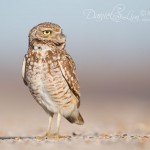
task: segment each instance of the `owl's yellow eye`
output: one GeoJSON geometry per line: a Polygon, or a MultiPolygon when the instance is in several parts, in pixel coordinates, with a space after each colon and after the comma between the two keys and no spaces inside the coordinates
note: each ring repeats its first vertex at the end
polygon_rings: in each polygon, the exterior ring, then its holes
{"type": "Polygon", "coordinates": [[[46,35],[50,35],[51,33],[51,31],[47,30],[43,31],[43,34],[46,35]]]}

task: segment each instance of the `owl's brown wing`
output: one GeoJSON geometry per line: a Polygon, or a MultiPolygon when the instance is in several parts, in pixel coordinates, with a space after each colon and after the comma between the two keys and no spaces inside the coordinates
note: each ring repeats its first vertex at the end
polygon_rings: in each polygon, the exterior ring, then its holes
{"type": "Polygon", "coordinates": [[[27,85],[27,83],[25,79],[25,74],[26,62],[26,57],[24,56],[22,67],[22,77],[25,85],[27,85]]]}
{"type": "Polygon", "coordinates": [[[80,92],[79,83],[77,77],[75,73],[75,64],[73,60],[70,55],[66,52],[62,55],[58,61],[61,69],[62,74],[69,86],[71,90],[78,100],[79,101],[78,104],[78,108],[80,104],[80,92]]]}

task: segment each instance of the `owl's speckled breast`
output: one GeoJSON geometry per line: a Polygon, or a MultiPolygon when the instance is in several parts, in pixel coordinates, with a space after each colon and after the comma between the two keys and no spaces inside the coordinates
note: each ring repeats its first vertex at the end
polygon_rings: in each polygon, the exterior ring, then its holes
{"type": "Polygon", "coordinates": [[[26,56],[26,63],[27,61],[26,70],[26,75],[25,75],[27,83],[31,93],[36,100],[45,110],[45,111],[50,112],[48,111],[55,113],[59,111],[60,107],[66,104],[70,104],[69,103],[71,100],[71,92],[69,89],[69,87],[62,75],[61,71],[56,60],[56,56],[51,53],[53,52],[49,51],[44,51],[46,52],[40,51],[31,51],[33,52],[29,52],[26,56]]]}

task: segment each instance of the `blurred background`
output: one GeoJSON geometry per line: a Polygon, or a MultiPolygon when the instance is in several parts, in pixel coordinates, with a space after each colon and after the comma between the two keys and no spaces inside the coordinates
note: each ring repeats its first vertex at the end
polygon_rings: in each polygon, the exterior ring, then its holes
{"type": "Polygon", "coordinates": [[[81,89],[81,106],[80,110],[85,120],[85,126],[80,126],[72,125],[63,118],[62,129],[63,133],[71,134],[74,131],[85,132],[128,132],[149,133],[150,129],[149,109],[150,105],[150,16],[150,2],[145,0],[121,0],[92,0],[78,0],[74,1],[66,0],[57,0],[53,1],[45,0],[31,0],[22,1],[16,0],[10,1],[6,0],[1,2],[0,17],[1,21],[0,36],[1,45],[0,66],[0,132],[1,136],[15,136],[17,135],[32,136],[43,133],[47,127],[48,121],[48,116],[38,104],[34,100],[22,80],[21,74],[22,60],[28,48],[28,34],[30,29],[34,26],[42,22],[53,22],[59,24],[62,28],[64,33],[67,37],[67,44],[66,48],[75,61],[81,89]]]}

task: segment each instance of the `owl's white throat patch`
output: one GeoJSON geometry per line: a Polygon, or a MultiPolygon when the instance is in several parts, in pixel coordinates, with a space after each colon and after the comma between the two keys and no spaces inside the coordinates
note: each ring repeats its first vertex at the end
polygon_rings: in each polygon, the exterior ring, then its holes
{"type": "Polygon", "coordinates": [[[47,45],[37,44],[38,45],[34,45],[34,50],[41,50],[42,51],[53,50],[53,47],[47,45]]]}

